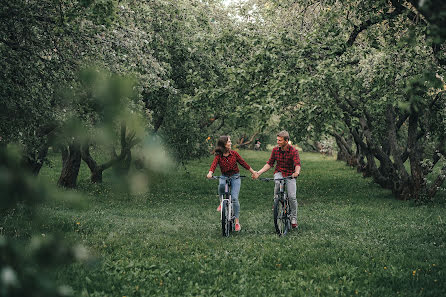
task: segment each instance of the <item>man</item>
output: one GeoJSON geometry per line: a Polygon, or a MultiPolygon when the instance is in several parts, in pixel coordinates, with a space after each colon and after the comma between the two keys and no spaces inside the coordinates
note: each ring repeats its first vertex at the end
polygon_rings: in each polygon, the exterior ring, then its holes
{"type": "MultiPolygon", "coordinates": [[[[284,130],[277,134],[277,145],[272,151],[270,158],[263,168],[257,172],[253,174],[253,178],[256,179],[263,173],[269,170],[277,161],[273,178],[279,178],[291,176],[295,178],[299,176],[301,168],[299,154],[295,148],[289,144],[289,133],[284,130]]],[[[293,228],[297,228],[297,208],[298,206],[296,196],[296,179],[290,179],[286,180],[288,195],[290,199],[291,215],[291,223],[293,228]]],[[[276,181],[274,192],[276,196],[279,189],[279,183],[276,181]]]]}

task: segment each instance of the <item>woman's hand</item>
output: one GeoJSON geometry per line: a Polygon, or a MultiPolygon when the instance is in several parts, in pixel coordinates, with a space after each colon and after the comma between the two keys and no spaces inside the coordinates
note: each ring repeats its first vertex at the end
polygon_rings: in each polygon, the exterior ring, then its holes
{"type": "Polygon", "coordinates": [[[211,179],[212,178],[213,172],[209,171],[209,172],[206,177],[209,179],[211,179]]]}

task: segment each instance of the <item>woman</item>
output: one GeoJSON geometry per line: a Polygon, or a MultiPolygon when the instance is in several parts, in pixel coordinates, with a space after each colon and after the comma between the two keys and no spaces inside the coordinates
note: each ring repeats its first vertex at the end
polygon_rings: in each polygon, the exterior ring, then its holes
{"type": "MultiPolygon", "coordinates": [[[[212,176],[218,164],[219,165],[223,177],[233,177],[231,180],[231,193],[235,219],[235,231],[240,231],[241,227],[239,222],[239,218],[240,206],[238,199],[241,183],[241,178],[234,178],[240,176],[238,167],[237,162],[254,175],[255,172],[243,159],[236,151],[231,150],[232,143],[229,136],[221,136],[217,142],[215,150],[215,157],[208,173],[207,176],[208,179],[212,178],[212,176]]],[[[220,177],[219,184],[225,184],[225,179],[220,177]]],[[[221,208],[220,204],[216,211],[221,211],[221,208]]]]}

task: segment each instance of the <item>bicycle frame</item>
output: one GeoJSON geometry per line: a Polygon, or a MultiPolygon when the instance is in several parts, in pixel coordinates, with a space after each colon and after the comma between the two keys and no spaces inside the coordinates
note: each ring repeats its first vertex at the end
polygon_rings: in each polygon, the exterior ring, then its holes
{"type": "Polygon", "coordinates": [[[220,205],[221,209],[220,216],[220,220],[222,223],[222,228],[223,226],[224,205],[226,201],[228,205],[228,211],[229,217],[227,220],[226,228],[229,227],[228,230],[223,230],[224,235],[229,236],[229,233],[235,228],[235,224],[234,223],[235,217],[233,211],[232,201],[231,188],[231,181],[234,179],[242,178],[246,176],[229,177],[223,176],[212,176],[212,179],[220,179],[220,178],[225,180],[225,186],[224,193],[220,193],[220,205]]]}
{"type": "Polygon", "coordinates": [[[272,181],[279,182],[279,193],[277,193],[277,197],[274,198],[274,208],[273,206],[274,214],[274,222],[275,228],[277,233],[282,236],[286,235],[291,228],[290,207],[290,203],[289,198],[287,194],[287,190],[285,187],[285,181],[288,179],[293,179],[293,177],[289,176],[282,178],[262,178],[259,180],[268,181],[272,181]]]}
{"type": "MultiPolygon", "coordinates": [[[[228,201],[228,203],[230,218],[231,222],[233,219],[233,213],[232,200],[230,179],[228,177],[225,181],[225,192],[220,194],[220,206],[223,207],[224,201],[228,201]]],[[[221,219],[222,219],[223,214],[222,210],[220,213],[221,219]]]]}

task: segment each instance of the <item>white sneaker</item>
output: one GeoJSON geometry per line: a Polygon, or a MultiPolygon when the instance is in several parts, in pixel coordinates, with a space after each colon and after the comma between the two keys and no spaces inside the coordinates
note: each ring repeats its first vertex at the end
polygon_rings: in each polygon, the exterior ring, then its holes
{"type": "Polygon", "coordinates": [[[292,218],[291,222],[292,228],[297,228],[298,225],[297,222],[296,218],[292,218]]]}

